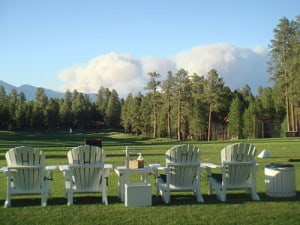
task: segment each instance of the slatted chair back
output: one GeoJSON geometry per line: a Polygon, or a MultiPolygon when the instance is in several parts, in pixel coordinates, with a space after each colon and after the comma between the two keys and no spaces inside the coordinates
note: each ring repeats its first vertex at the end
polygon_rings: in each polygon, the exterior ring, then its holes
{"type": "Polygon", "coordinates": [[[101,174],[103,171],[104,166],[105,154],[102,148],[95,146],[87,145],[83,145],[74,148],[68,152],[68,159],[70,167],[73,171],[73,181],[76,186],[77,192],[88,192],[97,191],[101,182],[102,177],[101,174]]]}
{"type": "Polygon", "coordinates": [[[167,174],[167,180],[171,187],[181,187],[181,188],[185,186],[190,187],[194,185],[194,182],[197,182],[196,178],[200,170],[200,163],[199,159],[200,155],[200,149],[193,145],[184,144],[186,145],[181,145],[175,146],[170,149],[166,152],[166,164],[169,171],[167,174]]]}
{"type": "Polygon", "coordinates": [[[32,193],[40,191],[43,187],[44,172],[43,171],[44,166],[45,156],[41,150],[36,149],[32,147],[24,146],[13,148],[6,152],[6,158],[8,169],[13,171],[14,185],[16,192],[24,193],[29,192],[27,193],[32,193]]]}
{"type": "Polygon", "coordinates": [[[247,181],[249,177],[252,170],[252,166],[255,166],[255,161],[256,147],[248,143],[237,143],[232,145],[226,146],[221,152],[221,160],[224,167],[223,170],[224,170],[222,180],[226,185],[231,186],[244,186],[247,181]]]}

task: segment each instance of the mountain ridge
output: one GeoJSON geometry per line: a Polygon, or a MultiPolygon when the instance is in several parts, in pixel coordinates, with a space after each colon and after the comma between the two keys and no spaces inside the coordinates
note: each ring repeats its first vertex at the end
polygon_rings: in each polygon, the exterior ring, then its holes
{"type": "MultiPolygon", "coordinates": [[[[22,92],[25,94],[26,98],[26,100],[34,100],[35,98],[36,92],[39,87],[36,87],[32,85],[28,84],[24,84],[18,87],[10,84],[2,80],[0,80],[0,86],[3,86],[4,89],[7,95],[8,94],[14,89],[19,93],[22,92]]],[[[56,91],[42,87],[44,89],[45,93],[48,97],[49,98],[63,98],[65,94],[66,93],[56,91]]],[[[95,98],[96,94],[92,93],[89,94],[91,101],[95,100],[95,98]]]]}

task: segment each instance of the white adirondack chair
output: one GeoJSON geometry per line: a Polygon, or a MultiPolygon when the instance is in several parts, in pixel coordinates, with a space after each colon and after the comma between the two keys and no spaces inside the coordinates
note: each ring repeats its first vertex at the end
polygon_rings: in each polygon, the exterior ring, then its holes
{"type": "Polygon", "coordinates": [[[253,200],[260,200],[260,199],[256,191],[256,171],[258,166],[255,161],[256,147],[250,144],[246,143],[237,143],[227,146],[221,150],[221,165],[217,165],[210,163],[204,164],[206,167],[209,184],[208,190],[208,194],[211,194],[212,190],[215,190],[217,197],[220,201],[225,202],[226,200],[226,191],[231,190],[246,189],[244,190],[249,191],[253,200]],[[212,171],[213,168],[221,168],[221,174],[213,174],[212,171]]]}
{"type": "Polygon", "coordinates": [[[153,167],[154,171],[154,174],[156,174],[156,181],[157,195],[160,194],[163,200],[167,205],[170,201],[170,196],[171,192],[181,192],[192,191],[196,198],[198,202],[204,202],[203,198],[201,194],[201,190],[199,178],[200,174],[200,159],[199,161],[200,153],[200,149],[193,145],[183,145],[178,145],[173,147],[166,152],[166,167],[153,167]],[[165,179],[160,175],[158,175],[158,170],[163,169],[165,172],[165,179]]]}
{"type": "Polygon", "coordinates": [[[11,195],[32,195],[41,194],[41,205],[46,207],[48,197],[49,197],[52,180],[52,173],[56,168],[56,166],[45,167],[44,163],[45,157],[42,151],[32,147],[21,146],[19,147],[13,148],[6,152],[7,167],[2,168],[6,176],[7,180],[7,192],[4,207],[8,207],[11,206],[11,195]]]}
{"type": "Polygon", "coordinates": [[[102,203],[108,204],[107,196],[106,173],[107,172],[104,168],[105,153],[102,148],[95,146],[87,145],[83,145],[74,148],[68,152],[67,156],[68,156],[69,166],[60,166],[60,170],[62,170],[64,175],[67,200],[68,205],[73,205],[73,194],[78,193],[102,193],[102,203]]]}

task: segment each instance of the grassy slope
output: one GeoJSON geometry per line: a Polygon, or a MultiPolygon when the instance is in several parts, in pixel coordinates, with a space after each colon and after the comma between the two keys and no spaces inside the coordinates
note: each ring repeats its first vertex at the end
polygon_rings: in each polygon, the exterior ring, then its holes
{"type": "MultiPolygon", "coordinates": [[[[297,224],[300,219],[300,181],[299,177],[300,167],[300,162],[294,162],[296,170],[296,180],[297,198],[271,198],[265,195],[264,174],[264,165],[273,162],[287,162],[291,158],[300,158],[299,148],[300,144],[300,138],[288,138],[284,139],[267,139],[247,140],[258,147],[258,152],[264,149],[268,150],[273,157],[269,159],[256,159],[260,166],[257,177],[257,189],[261,198],[261,202],[253,202],[248,194],[241,192],[229,193],[227,203],[220,203],[214,195],[210,196],[206,195],[206,180],[204,174],[201,179],[202,191],[205,200],[204,204],[197,204],[193,196],[188,193],[173,195],[170,205],[164,205],[160,198],[154,196],[154,182],[152,178],[153,207],[137,207],[127,208],[117,199],[117,177],[112,170],[109,179],[109,206],[99,204],[101,199],[97,196],[87,195],[76,198],[73,206],[67,207],[64,195],[64,184],[61,172],[56,171],[52,188],[52,197],[48,202],[48,206],[44,208],[40,206],[40,198],[29,196],[13,198],[12,203],[13,207],[6,209],[0,207],[0,224],[134,224],[250,224],[297,224]]],[[[75,132],[70,136],[68,132],[50,133],[17,133],[0,131],[0,167],[6,164],[4,157],[5,152],[11,147],[22,145],[31,145],[43,149],[47,155],[46,164],[67,164],[66,152],[73,147],[82,144],[84,139],[93,138],[101,138],[107,155],[106,163],[111,163],[115,166],[124,164],[124,152],[125,146],[142,150],[146,164],[153,163],[164,163],[164,153],[169,147],[179,143],[173,140],[161,139],[145,139],[123,134],[110,132],[96,133],[83,133],[75,132]]],[[[202,148],[201,161],[218,163],[220,159],[219,150],[231,142],[227,141],[221,142],[202,142],[188,141],[202,148]]],[[[6,183],[4,175],[0,173],[0,204],[4,204],[6,183]]]]}

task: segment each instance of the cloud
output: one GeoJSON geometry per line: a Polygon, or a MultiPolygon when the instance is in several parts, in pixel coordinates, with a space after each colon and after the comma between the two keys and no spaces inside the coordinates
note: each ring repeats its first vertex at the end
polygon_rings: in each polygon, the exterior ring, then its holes
{"type": "Polygon", "coordinates": [[[164,79],[170,69],[173,73],[182,68],[186,70],[191,74],[196,73],[200,75],[206,75],[212,69],[216,69],[220,77],[222,77],[226,85],[233,89],[240,88],[247,84],[255,91],[258,86],[266,86],[268,77],[266,71],[267,54],[266,50],[261,47],[255,47],[254,49],[246,48],[241,48],[236,46],[224,44],[215,44],[213,45],[199,46],[183,52],[180,52],[169,58],[161,58],[152,56],[137,58],[129,54],[115,53],[110,53],[102,55],[90,60],[87,64],[67,68],[58,75],[64,84],[61,88],[64,92],[66,89],[75,90],[86,93],[97,93],[101,86],[109,88],[110,90],[115,89],[121,97],[125,97],[130,93],[136,94],[143,91],[149,80],[148,72],[156,71],[162,75],[161,79],[164,79]]]}
{"type": "Polygon", "coordinates": [[[256,47],[255,49],[243,48],[225,44],[216,44],[214,45],[200,46],[184,52],[181,52],[175,55],[174,60],[176,62],[177,68],[183,68],[190,73],[196,73],[200,75],[205,75],[212,69],[216,69],[220,77],[222,77],[226,85],[233,89],[240,88],[247,84],[255,91],[258,86],[266,86],[267,84],[268,76],[266,71],[267,67],[267,52],[261,47],[256,47]]]}

